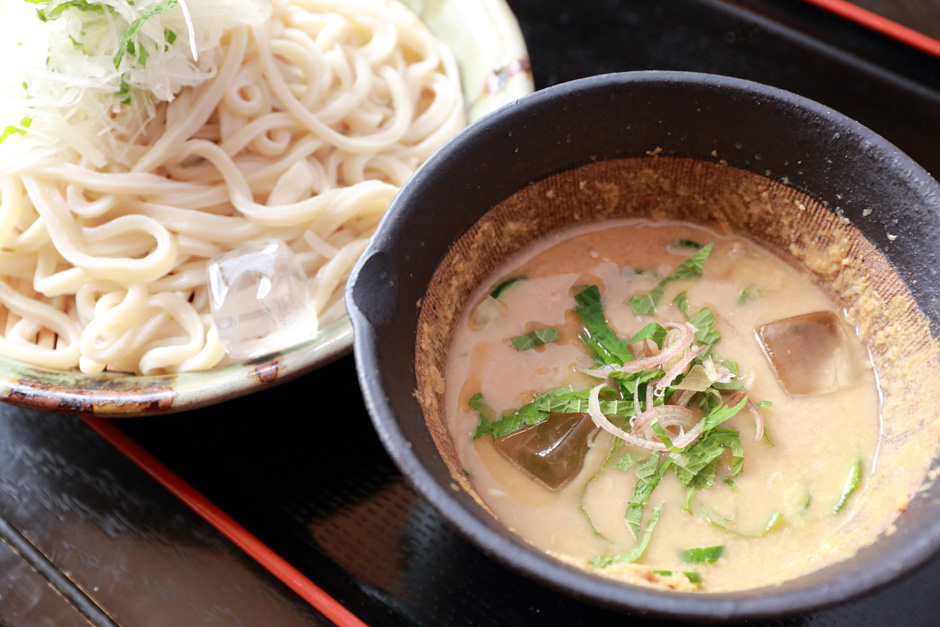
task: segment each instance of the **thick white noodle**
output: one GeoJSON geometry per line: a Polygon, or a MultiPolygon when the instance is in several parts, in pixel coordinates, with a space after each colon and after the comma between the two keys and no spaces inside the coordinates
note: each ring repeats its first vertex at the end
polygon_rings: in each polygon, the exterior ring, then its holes
{"type": "Polygon", "coordinates": [[[406,8],[385,0],[275,0],[271,18],[264,26],[237,26],[223,36],[216,64],[206,72],[209,79],[154,107],[155,115],[142,130],[103,143],[109,154],[103,167],[77,157],[70,162],[30,161],[19,171],[0,175],[0,355],[49,368],[153,374],[210,369],[228,360],[208,311],[205,265],[210,257],[241,247],[250,240],[281,238],[295,251],[309,279],[310,296],[321,328],[344,316],[342,290],[351,269],[399,187],[429,155],[467,123],[455,61],[406,8]]]}

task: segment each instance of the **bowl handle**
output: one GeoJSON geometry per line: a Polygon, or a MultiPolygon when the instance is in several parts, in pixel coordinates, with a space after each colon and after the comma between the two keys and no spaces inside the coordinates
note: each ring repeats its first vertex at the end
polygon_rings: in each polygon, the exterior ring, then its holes
{"type": "Polygon", "coordinates": [[[398,280],[398,273],[394,268],[388,255],[382,251],[378,251],[360,263],[350,294],[352,303],[369,323],[375,327],[380,327],[390,324],[395,318],[394,306],[397,300],[398,280]]]}

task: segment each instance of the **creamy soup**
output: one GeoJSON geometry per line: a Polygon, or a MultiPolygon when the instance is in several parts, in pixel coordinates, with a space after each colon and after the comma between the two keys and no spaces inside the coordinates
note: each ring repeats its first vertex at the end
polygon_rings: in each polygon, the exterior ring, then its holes
{"type": "Polygon", "coordinates": [[[878,386],[865,350],[834,304],[803,273],[750,241],[681,222],[618,219],[551,234],[510,259],[476,290],[458,324],[447,358],[446,417],[463,472],[495,515],[531,544],[566,561],[610,577],[683,590],[723,591],[772,584],[819,568],[839,553],[839,530],[852,519],[876,464],[880,430],[878,386]]]}

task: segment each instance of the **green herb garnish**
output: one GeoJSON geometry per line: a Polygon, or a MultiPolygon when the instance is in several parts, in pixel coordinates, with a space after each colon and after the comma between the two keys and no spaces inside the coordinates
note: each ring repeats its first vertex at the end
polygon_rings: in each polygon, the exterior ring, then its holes
{"type": "Polygon", "coordinates": [[[680,552],[680,558],[683,562],[692,564],[713,563],[719,559],[722,555],[724,550],[724,546],[713,546],[709,547],[704,547],[688,549],[680,552]]]}
{"type": "MultiPolygon", "coordinates": [[[[590,390],[586,390],[578,394],[579,398],[568,398],[557,396],[540,397],[533,402],[538,410],[550,413],[588,413],[588,403],[587,396],[590,390]]],[[[633,402],[628,400],[614,400],[610,401],[600,400],[600,408],[602,413],[608,416],[614,415],[627,417],[633,414],[633,402]]]]}
{"type": "Polygon", "coordinates": [[[660,440],[669,452],[678,453],[682,450],[673,445],[670,437],[663,427],[659,424],[658,419],[654,418],[650,425],[653,432],[660,440]]]}
{"type": "MultiPolygon", "coordinates": [[[[591,390],[574,391],[571,386],[563,386],[534,396],[531,402],[500,417],[487,403],[480,392],[475,394],[469,402],[470,407],[479,412],[479,423],[473,435],[474,440],[488,435],[495,439],[511,434],[528,426],[542,422],[554,413],[586,413],[588,409],[588,396],[591,390]]],[[[633,402],[628,400],[600,400],[601,411],[606,415],[627,417],[633,415],[633,402]]],[[[610,388],[605,388],[607,394],[615,392],[610,388]]]]}
{"type": "Polygon", "coordinates": [[[604,311],[599,286],[591,285],[582,289],[575,294],[577,305],[573,310],[583,323],[584,329],[581,338],[585,345],[594,351],[598,364],[620,366],[635,359],[633,355],[627,346],[608,325],[604,311]]]}
{"type": "MultiPolygon", "coordinates": [[[[608,324],[599,286],[589,285],[572,288],[575,305],[572,310],[584,327],[579,337],[593,356],[596,369],[585,373],[612,382],[603,386],[598,399],[601,413],[622,429],[631,430],[630,420],[642,412],[675,401],[675,394],[693,393],[682,401],[702,416],[696,430],[702,434],[683,449],[674,444],[675,435],[659,422],[668,412],[654,414],[648,422],[656,441],[661,442],[668,452],[654,451],[645,459],[633,453],[614,455],[622,441],[616,438],[600,468],[584,484],[578,506],[595,536],[603,538],[584,506],[588,487],[610,466],[619,471],[635,473],[636,480],[624,514],[624,522],[637,544],[627,552],[614,556],[600,556],[590,562],[599,567],[639,560],[659,519],[662,503],[647,514],[653,492],[671,469],[686,488],[685,510],[691,513],[691,499],[696,491],[709,489],[722,480],[731,490],[738,490],[733,478],[743,470],[744,452],[737,430],[724,427],[724,423],[739,413],[748,403],[741,382],[732,379],[739,373],[736,361],[721,361],[703,351],[690,360],[687,372],[656,392],[651,403],[646,402],[649,387],[666,374],[664,366],[624,373],[620,368],[636,359],[629,346],[649,341],[662,350],[668,333],[661,323],[649,323],[629,338],[621,338],[608,324]],[[729,391],[742,391],[734,403],[728,403],[729,391]],[[692,378],[685,389],[680,386],[691,374],[692,378]],[[723,460],[731,460],[727,471],[723,460]],[[716,380],[731,379],[723,384],[716,380]]],[[[527,405],[497,415],[479,393],[469,403],[481,415],[473,438],[489,436],[495,440],[548,419],[553,414],[587,414],[591,389],[577,390],[569,386],[534,395],[527,405]]],[[[647,312],[653,313],[669,282],[702,277],[703,266],[715,242],[701,247],[656,287],[649,295],[632,297],[628,302],[637,314],[636,304],[645,298],[649,305],[647,312]]],[[[672,301],[696,329],[694,342],[709,349],[720,341],[716,318],[708,306],[692,312],[687,292],[683,291],[672,301]]],[[[548,327],[509,339],[516,350],[525,350],[559,340],[558,327],[548,327]]],[[[709,563],[719,558],[724,547],[695,548],[684,552],[689,563],[709,563]]],[[[520,276],[504,280],[489,293],[492,298],[500,297],[512,285],[526,278],[520,276]]],[[[783,515],[776,514],[757,538],[779,524],[783,515]]],[[[717,525],[737,534],[733,526],[719,520],[717,525]]],[[[697,573],[686,573],[695,584],[701,581],[697,573]]],[[[686,434],[692,426],[684,424],[686,434]]]]}
{"type": "Polygon", "coordinates": [[[164,37],[166,44],[164,47],[164,51],[168,50],[170,45],[174,43],[178,35],[172,29],[166,28],[164,30],[164,37]]]}
{"type": "Polygon", "coordinates": [[[497,299],[511,286],[522,281],[527,280],[527,276],[517,276],[508,279],[499,284],[490,292],[490,296],[497,299]]]}
{"type": "Polygon", "coordinates": [[[717,528],[722,530],[739,536],[755,538],[761,538],[778,526],[783,520],[783,515],[779,512],[774,512],[771,516],[768,522],[761,531],[754,533],[743,532],[735,529],[723,522],[717,521],[705,511],[703,506],[702,512],[708,523],[717,528]]]}
{"type": "MultiPolygon", "coordinates": [[[[608,466],[615,453],[619,448],[620,440],[615,439],[612,446],[599,470],[585,483],[578,505],[579,509],[587,521],[594,535],[608,541],[611,541],[599,531],[594,524],[590,515],[584,507],[584,501],[588,491],[589,486],[593,483],[608,466]]],[[[638,458],[627,453],[624,457],[638,458]]],[[[619,465],[623,458],[616,463],[619,465]]]]}
{"type": "Polygon", "coordinates": [[[686,291],[681,291],[672,301],[696,329],[695,337],[698,344],[708,347],[712,346],[720,340],[720,333],[716,328],[716,319],[708,307],[701,308],[694,316],[690,312],[689,303],[686,291]]]}
{"type": "Polygon", "coordinates": [[[704,417],[704,430],[708,431],[713,429],[736,415],[746,406],[748,398],[745,396],[735,406],[723,405],[718,407],[704,417]]]}
{"type": "Polygon", "coordinates": [[[640,541],[633,550],[624,555],[613,557],[599,557],[592,559],[589,563],[594,566],[599,568],[603,568],[615,563],[632,563],[638,560],[642,555],[649,543],[651,535],[659,519],[661,509],[663,504],[662,503],[654,508],[649,522],[644,530],[640,541]]]}
{"type": "MultiPolygon", "coordinates": [[[[39,19],[44,22],[57,19],[69,8],[74,8],[83,11],[104,11],[104,5],[90,3],[86,0],[69,0],[56,5],[51,10],[47,8],[41,8],[37,9],[37,14],[39,19]]],[[[50,0],[25,0],[33,4],[49,4],[50,0]]]]}
{"type": "Polygon", "coordinates": [[[654,342],[658,348],[662,348],[663,342],[667,333],[666,329],[657,323],[650,323],[625,342],[628,346],[641,341],[650,340],[654,342]]]}
{"type": "Polygon", "coordinates": [[[666,286],[670,283],[678,280],[700,278],[703,272],[703,266],[711,251],[714,242],[710,242],[699,250],[690,258],[681,264],[668,276],[664,279],[648,294],[631,296],[627,301],[635,315],[651,315],[656,313],[659,300],[664,296],[666,286]]]}
{"type": "Polygon", "coordinates": [[[522,351],[527,350],[550,343],[559,341],[559,333],[557,327],[548,327],[546,328],[538,329],[526,334],[510,338],[509,343],[518,351],[522,351]]]}
{"type": "Polygon", "coordinates": [[[695,584],[701,584],[701,577],[699,573],[695,571],[685,571],[682,573],[686,576],[690,583],[695,584]]]}
{"type": "Polygon", "coordinates": [[[15,134],[25,135],[26,131],[25,129],[29,128],[32,122],[32,118],[28,117],[23,117],[19,125],[8,125],[0,135],[0,144],[9,136],[15,134]]]}
{"type": "Polygon", "coordinates": [[[732,452],[732,477],[740,473],[743,466],[743,448],[740,442],[738,433],[735,429],[715,428],[706,433],[703,437],[688,447],[674,462],[676,475],[684,485],[701,489],[713,486],[715,471],[715,464],[720,456],[729,448],[732,452]]]}
{"type": "Polygon", "coordinates": [[[758,293],[755,288],[754,284],[750,284],[742,289],[737,301],[739,305],[743,305],[753,298],[757,297],[758,293]]]}
{"type": "Polygon", "coordinates": [[[647,460],[637,465],[635,471],[637,479],[632,496],[624,517],[628,528],[632,535],[637,538],[644,510],[654,489],[659,483],[672,463],[668,458],[660,467],[659,463],[660,453],[653,452],[647,460]]]}
{"type": "Polygon", "coordinates": [[[145,46],[141,43],[139,47],[138,62],[141,67],[145,67],[148,57],[149,59],[149,54],[147,51],[145,46]]]}
{"type": "Polygon", "coordinates": [[[837,513],[843,509],[851,496],[855,491],[860,483],[862,472],[862,460],[859,456],[853,462],[837,503],[834,508],[834,512],[837,513]]]}
{"type": "MultiPolygon", "coordinates": [[[[701,584],[701,577],[699,573],[695,571],[685,571],[681,573],[687,578],[690,583],[697,584],[701,584]]],[[[671,576],[674,574],[673,571],[667,570],[654,570],[653,573],[658,575],[665,576],[671,576]]]]}
{"type": "Polygon", "coordinates": [[[764,426],[764,431],[762,440],[766,442],[770,447],[775,447],[775,443],[773,438],[766,424],[764,426]]]}
{"type": "Polygon", "coordinates": [[[151,7],[146,10],[130,24],[123,34],[119,43],[118,49],[114,57],[114,65],[115,69],[119,69],[125,53],[133,50],[133,44],[132,40],[143,25],[147,20],[154,15],[160,14],[168,11],[178,4],[178,0],[166,0],[160,4],[151,7]]]}
{"type": "MultiPolygon", "coordinates": [[[[469,402],[470,407],[480,413],[480,421],[472,438],[476,439],[490,435],[494,440],[520,430],[528,426],[541,423],[553,413],[583,413],[587,411],[587,396],[591,390],[573,391],[572,386],[563,386],[534,396],[533,400],[519,408],[500,416],[487,404],[481,393],[475,394],[469,402]]],[[[610,415],[621,414],[631,409],[633,404],[628,401],[601,401],[602,411],[609,410],[610,415]]]]}
{"type": "Polygon", "coordinates": [[[614,464],[614,468],[621,471],[626,472],[642,459],[638,456],[630,453],[626,453],[618,459],[618,461],[614,464]]]}
{"type": "Polygon", "coordinates": [[[704,307],[697,312],[689,321],[696,329],[695,337],[698,344],[708,347],[712,346],[720,340],[721,334],[716,328],[716,320],[709,307],[704,307]]]}
{"type": "Polygon", "coordinates": [[[469,400],[469,406],[478,412],[479,416],[479,423],[473,437],[475,439],[491,434],[495,423],[498,421],[498,417],[492,407],[487,403],[482,394],[478,392],[469,400]]]}
{"type": "Polygon", "coordinates": [[[469,403],[471,407],[479,412],[479,423],[472,438],[477,439],[488,435],[495,439],[508,435],[525,427],[542,422],[549,417],[549,412],[538,411],[533,402],[523,406],[505,416],[497,417],[492,409],[486,402],[481,393],[477,393],[471,399],[469,403]]]}

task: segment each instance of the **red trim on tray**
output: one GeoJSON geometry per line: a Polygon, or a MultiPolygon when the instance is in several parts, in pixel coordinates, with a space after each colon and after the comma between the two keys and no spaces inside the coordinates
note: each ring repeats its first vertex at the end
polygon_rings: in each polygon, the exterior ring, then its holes
{"type": "Polygon", "coordinates": [[[847,19],[861,24],[890,37],[897,39],[911,46],[940,57],[940,41],[858,6],[847,0],[803,0],[847,19]]]}
{"type": "Polygon", "coordinates": [[[95,416],[81,416],[84,422],[208,522],[339,627],[367,627],[367,625],[297,570],[271,549],[135,442],[106,420],[95,416]]]}

